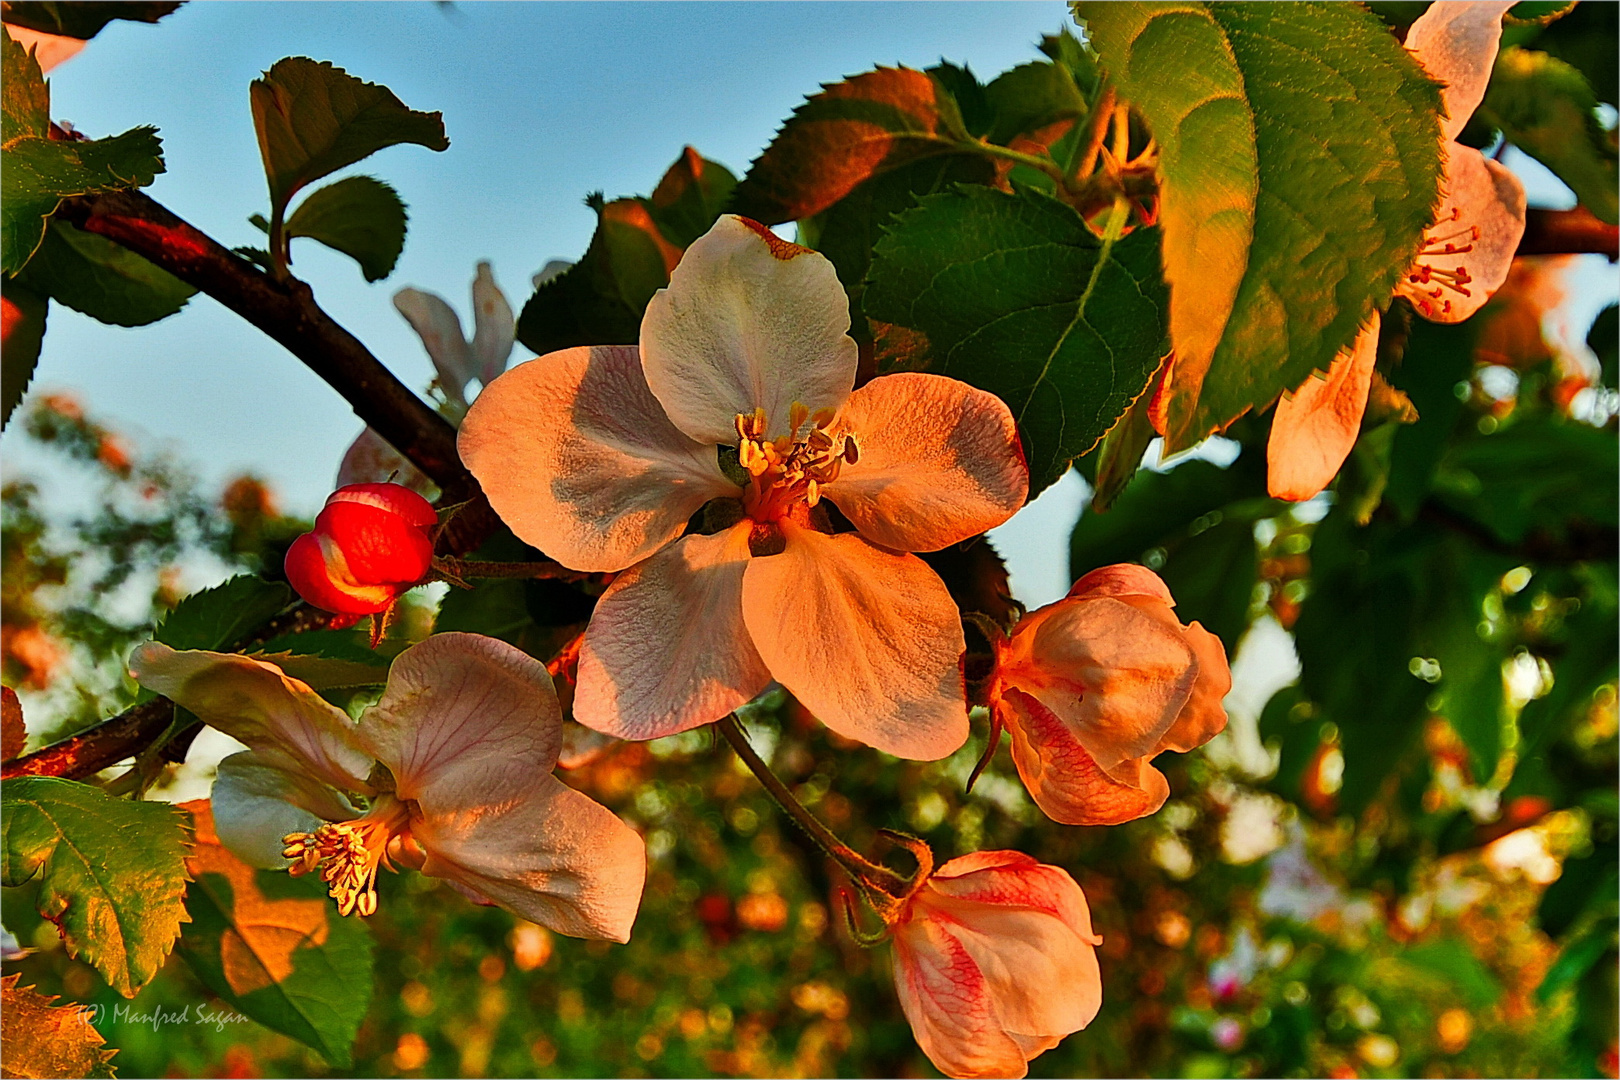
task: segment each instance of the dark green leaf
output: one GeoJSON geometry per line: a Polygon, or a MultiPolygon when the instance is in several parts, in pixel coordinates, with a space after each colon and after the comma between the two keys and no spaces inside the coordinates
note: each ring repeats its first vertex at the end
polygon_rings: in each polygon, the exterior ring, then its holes
{"type": "Polygon", "coordinates": [[[198,290],[129,250],[96,234],[85,232],[59,220],[51,220],[39,249],[23,271],[18,280],[56,301],[108,324],[134,327],[148,324],[177,313],[198,290]]]}
{"type": "Polygon", "coordinates": [[[275,217],[301,187],[385,148],[410,142],[439,152],[449,147],[440,113],[411,111],[386,87],[362,81],[334,65],[301,57],[283,58],[249,87],[252,109],[275,217]]]}
{"type": "Polygon", "coordinates": [[[52,1005],[56,998],[19,985],[21,974],[15,973],[0,978],[0,1037],[5,1049],[5,1076],[10,1077],[63,1077],[114,1078],[113,1050],[105,1049],[105,1040],[92,1024],[93,1009],[71,1002],[61,1005],[52,1005]]]}
{"type": "Polygon", "coordinates": [[[178,650],[194,649],[213,650],[228,649],[287,605],[292,597],[285,583],[265,581],[251,575],[238,575],[217,586],[192,594],[181,601],[154,632],[154,640],[178,650]]]}
{"type": "Polygon", "coordinates": [[[1587,344],[1600,360],[1601,384],[1612,389],[1620,384],[1617,374],[1617,363],[1620,359],[1620,308],[1611,303],[1596,318],[1586,338],[1587,344]]]}
{"type": "Polygon", "coordinates": [[[864,301],[869,317],[917,330],[928,338],[933,370],[998,394],[1018,421],[1030,467],[1032,496],[1061,476],[1071,459],[1090,450],[1144,388],[1166,353],[1165,290],[1159,277],[1158,230],[1137,230],[1106,250],[1072,209],[1037,192],[1010,195],[988,189],[964,187],[929,197],[899,217],[877,246],[864,301]]]}
{"type": "Polygon", "coordinates": [[[1603,220],[1613,224],[1620,219],[1620,184],[1614,132],[1606,127],[1598,115],[1598,99],[1579,70],[1547,53],[1512,47],[1501,50],[1479,117],[1502,130],[1507,140],[1541,162],[1570,187],[1582,204],[1603,220]]]}
{"type": "Polygon", "coordinates": [[[1066,27],[1062,27],[1058,34],[1044,36],[1039,47],[1041,52],[1068,69],[1076,84],[1089,100],[1095,90],[1098,80],[1098,58],[1090,43],[1083,43],[1066,27]]]}
{"type": "Polygon", "coordinates": [[[1614,46],[1620,31],[1620,5],[1597,2],[1576,4],[1566,16],[1535,32],[1531,38],[1518,44],[1533,43],[1536,48],[1555,56],[1580,70],[1600,100],[1612,105],[1620,101],[1620,51],[1614,46]]]}
{"type": "Polygon", "coordinates": [[[1122,96],[1140,108],[1159,143],[1166,277],[1171,287],[1171,333],[1178,354],[1168,397],[1169,449],[1182,449],[1326,367],[1376,307],[1385,304],[1400,274],[1416,253],[1439,188],[1439,91],[1377,18],[1354,4],[1165,3],[1083,3],[1074,5],[1122,96]]]}
{"type": "Polygon", "coordinates": [[[1000,75],[985,88],[985,95],[995,118],[988,136],[991,142],[1006,145],[1018,136],[1047,126],[1061,120],[1075,120],[1085,113],[1085,103],[1070,71],[1060,63],[1033,62],[1016,67],[1000,75]]]}
{"type": "Polygon", "coordinates": [[[938,64],[925,70],[941,87],[954,103],[965,130],[974,137],[984,137],[993,121],[992,110],[986,94],[986,88],[966,65],[960,66],[943,60],[938,64]]]}
{"type": "Polygon", "coordinates": [[[310,194],[287,219],[285,230],[288,237],[305,237],[316,240],[355,259],[368,282],[382,280],[392,272],[405,243],[407,216],[405,205],[393,188],[381,181],[368,176],[352,176],[318,189],[310,194]]]}
{"type": "Polygon", "coordinates": [[[1552,22],[1566,15],[1577,6],[1577,0],[1521,0],[1509,9],[1505,16],[1511,21],[1526,22],[1552,22]]]}
{"type": "Polygon", "coordinates": [[[1558,879],[1548,886],[1538,906],[1538,922],[1542,930],[1550,936],[1559,937],[1572,927],[1585,912],[1602,908],[1613,909],[1620,886],[1617,876],[1616,852],[1613,843],[1605,843],[1585,856],[1566,860],[1558,879]]]}
{"type": "MultiPolygon", "coordinates": [[[[1197,518],[1191,536],[1166,548],[1166,561],[1159,572],[1175,599],[1177,618],[1184,623],[1198,622],[1220,638],[1229,656],[1236,654],[1239,643],[1249,624],[1249,609],[1258,573],[1258,556],[1254,533],[1253,507],[1238,505],[1197,518]]],[[[1269,500],[1258,500],[1260,506],[1273,510],[1269,500]]]]}
{"type": "Polygon", "coordinates": [[[684,249],[709,230],[722,212],[737,185],[737,179],[725,166],[702,158],[693,147],[687,146],[680,157],[666,172],[650,197],[640,200],[663,237],[672,245],[684,249]]]}
{"type": "Polygon", "coordinates": [[[825,87],[797,109],[737,187],[731,210],[769,225],[804,218],[826,209],[873,175],[925,157],[958,149],[963,141],[951,133],[951,120],[962,116],[943,83],[925,73],[908,68],[880,68],[825,87]]]}
{"type": "Polygon", "coordinates": [[[4,21],[44,33],[84,39],[94,38],[110,21],[121,20],[155,23],[181,6],[179,0],[110,0],[80,2],[56,0],[52,2],[34,2],[30,0],[8,0],[3,6],[4,21]]]}
{"type": "Polygon", "coordinates": [[[1135,475],[1151,442],[1156,436],[1149,413],[1154,395],[1154,383],[1149,385],[1107,433],[1094,454],[1089,456],[1094,469],[1090,478],[1094,493],[1087,511],[1099,513],[1109,510],[1135,475]]]}
{"type": "Polygon", "coordinates": [[[190,919],[177,948],[204,984],[242,1014],[316,1049],[335,1067],[349,1067],[354,1039],[369,1007],[373,991],[373,941],[363,919],[340,917],[322,882],[314,876],[295,878],[281,872],[253,869],[219,844],[206,814],[198,813],[196,850],[187,862],[195,879],[186,892],[190,919]]]}
{"type": "Polygon", "coordinates": [[[1475,1009],[1483,1009],[1497,1002],[1502,997],[1502,987],[1496,978],[1461,940],[1456,938],[1443,938],[1407,947],[1401,955],[1404,962],[1444,977],[1458,990],[1464,1003],[1475,1009]]]}
{"type": "Polygon", "coordinates": [[[1455,390],[1472,373],[1478,324],[1475,320],[1451,326],[1413,319],[1402,363],[1392,374],[1392,382],[1408,396],[1418,413],[1417,423],[1401,427],[1395,434],[1385,498],[1408,521],[1415,515],[1430,491],[1433,476],[1462,414],[1463,402],[1455,390]]]}
{"type": "Polygon", "coordinates": [[[0,306],[3,310],[0,323],[0,425],[7,423],[13,410],[20,402],[30,382],[37,363],[47,320],[48,305],[45,298],[18,284],[12,278],[5,278],[0,291],[0,306]]]}
{"type": "Polygon", "coordinates": [[[7,781],[0,799],[3,803],[4,864],[0,884],[14,887],[39,876],[38,909],[61,929],[70,952],[94,966],[114,989],[129,998],[158,971],[178,935],[183,914],[186,836],[182,815],[170,804],[115,799],[86,784],[32,775],[7,781]]]}
{"type": "Polygon", "coordinates": [[[1547,1002],[1561,990],[1576,983],[1615,947],[1617,937],[1615,920],[1611,917],[1598,923],[1563,946],[1535,992],[1538,1002],[1547,1002]]]}

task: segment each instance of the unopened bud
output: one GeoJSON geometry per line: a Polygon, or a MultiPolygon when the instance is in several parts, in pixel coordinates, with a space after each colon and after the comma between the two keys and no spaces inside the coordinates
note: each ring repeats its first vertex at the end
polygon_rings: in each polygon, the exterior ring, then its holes
{"type": "Polygon", "coordinates": [[[432,532],[437,519],[432,505],[416,493],[398,484],[372,483],[346,486],[331,494],[312,531],[299,537],[289,548],[284,565],[289,581],[305,601],[324,610],[350,615],[365,615],[387,610],[401,593],[420,583],[429,571],[433,551],[432,532]]]}

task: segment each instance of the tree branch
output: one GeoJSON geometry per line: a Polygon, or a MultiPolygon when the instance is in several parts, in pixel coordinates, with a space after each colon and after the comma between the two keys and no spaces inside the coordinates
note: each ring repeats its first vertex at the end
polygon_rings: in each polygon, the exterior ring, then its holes
{"type": "Polygon", "coordinates": [[[1531,209],[1527,211],[1525,232],[1517,250],[1518,255],[1539,255],[1589,253],[1603,254],[1613,263],[1620,254],[1620,227],[1600,221],[1583,205],[1570,210],[1531,209]]]}
{"type": "Polygon", "coordinates": [[[160,697],[135,706],[76,735],[6,763],[0,770],[0,780],[32,775],[82,779],[114,764],[150,744],[168,729],[174,718],[174,705],[169,699],[160,697]]]}
{"type": "Polygon", "coordinates": [[[383,366],[365,346],[318,307],[308,284],[295,279],[278,282],[137,190],[67,199],[57,211],[62,219],[86,231],[101,235],[140,255],[213,298],[279,342],[337,390],[360,417],[442,488],[451,502],[473,498],[480,489],[457,457],[454,428],[383,366]]]}

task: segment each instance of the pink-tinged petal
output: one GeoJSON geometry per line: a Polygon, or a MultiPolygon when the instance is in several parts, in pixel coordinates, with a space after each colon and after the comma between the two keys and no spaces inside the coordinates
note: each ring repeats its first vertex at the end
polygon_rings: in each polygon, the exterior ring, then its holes
{"type": "Polygon", "coordinates": [[[914,901],[913,918],[938,920],[948,926],[979,968],[998,1022],[1005,1031],[1038,1038],[1063,1036],[1088,1026],[1101,1006],[1102,988],[1095,948],[1101,940],[1094,934],[1085,897],[1070,875],[1056,867],[1039,864],[1028,868],[985,871],[924,886],[914,901]]]}
{"type": "Polygon", "coordinates": [[[567,349],[521,364],[494,381],[474,402],[460,428],[457,445],[463,460],[478,479],[497,514],[520,537],[568,567],[588,571],[617,571],[636,563],[682,534],[691,515],[710,499],[740,493],[720,472],[715,449],[693,441],[672,425],[648,389],[635,347],[604,346],[567,349]]]}
{"type": "Polygon", "coordinates": [[[468,806],[453,814],[427,812],[411,824],[412,837],[426,851],[423,872],[448,879],[528,919],[570,936],[628,941],[639,904],[646,871],[645,847],[639,835],[603,806],[544,772],[529,775],[526,786],[468,806]]]}
{"type": "Polygon", "coordinates": [[[336,479],[337,486],[374,482],[395,482],[425,496],[435,495],[438,489],[420,470],[371,428],[367,426],[348,448],[341,462],[336,479]]]}
{"type": "Polygon", "coordinates": [[[735,416],[764,408],[771,438],[789,432],[794,401],[814,410],[840,407],[853,388],[858,350],[851,337],[847,297],[830,262],[821,254],[780,240],[763,225],[727,214],[686,250],[671,276],[669,286],[654,295],[643,318],[640,341],[647,383],[676,426],[696,440],[713,444],[736,444],[735,416]]]}
{"type": "Polygon", "coordinates": [[[858,461],[843,467],[837,479],[822,489],[868,540],[900,551],[935,551],[1004,523],[1024,502],[1028,492],[1028,474],[1015,424],[1005,404],[998,397],[953,379],[924,373],[903,373],[876,378],[850,395],[833,426],[834,434],[851,433],[858,449],[858,461]]]}
{"type": "Polygon", "coordinates": [[[968,950],[946,925],[922,917],[900,925],[894,936],[894,971],[898,999],[919,1046],[939,1071],[952,1078],[1026,1077],[1028,1060],[1022,1049],[998,1022],[985,978],[968,950]]]}
{"type": "Polygon", "coordinates": [[[478,367],[463,333],[459,318],[449,304],[438,295],[407,287],[394,295],[394,305],[418,334],[436,369],[440,385],[449,399],[458,405],[465,404],[465,387],[478,373],[478,367]]]}
{"type": "Polygon", "coordinates": [[[1014,764],[1033,800],[1050,819],[1068,825],[1116,825],[1155,813],[1168,798],[1169,788],[1165,777],[1143,759],[1132,759],[1116,764],[1112,774],[1105,772],[1067,726],[1033,696],[1014,689],[1004,692],[1001,713],[1011,736],[1014,764]]]}
{"type": "Polygon", "coordinates": [[[281,855],[286,834],[313,831],[326,822],[348,820],[360,814],[339,792],[303,772],[293,758],[265,750],[232,754],[220,761],[211,794],[215,828],[221,842],[252,866],[269,869],[285,869],[291,862],[281,855]]]}
{"type": "Polygon", "coordinates": [[[1140,564],[1120,563],[1094,569],[1075,581],[1068,594],[1069,599],[1091,598],[1103,596],[1119,597],[1138,596],[1156,599],[1173,608],[1175,601],[1168,587],[1156,573],[1140,564]]]}
{"type": "Polygon", "coordinates": [[[930,761],[946,756],[964,744],[969,730],[959,661],[965,646],[959,612],[936,573],[915,556],[892,553],[853,533],[826,535],[782,522],[787,543],[782,553],[750,559],[743,580],[743,611],[748,630],[770,673],[831,730],[898,757],[930,761]]]}
{"type": "Polygon", "coordinates": [[[581,647],[573,715],[585,726],[622,738],[640,740],[662,737],[712,722],[758,695],[771,682],[771,674],[755,649],[743,620],[743,580],[748,563],[750,522],[745,521],[719,534],[687,536],[619,575],[598,601],[581,647]]]}
{"type": "Polygon", "coordinates": [[[86,44],[86,40],[63,35],[53,35],[6,22],[5,30],[13,40],[27,50],[32,50],[43,73],[50,72],[54,67],[78,54],[86,44]]]}
{"type": "Polygon", "coordinates": [[[1457,323],[1473,315],[1506,280],[1525,227],[1526,197],[1522,184],[1511,171],[1473,149],[1453,143],[1448,145],[1444,181],[1444,195],[1435,225],[1425,231],[1424,247],[1417,260],[1397,285],[1397,292],[1408,299],[1425,318],[1442,323],[1457,323]]]}
{"type": "Polygon", "coordinates": [[[503,801],[528,788],[535,776],[552,772],[561,744],[561,711],[546,667],[516,648],[494,638],[468,633],[441,633],[405,650],[392,662],[382,699],[363,715],[357,734],[372,755],[393,773],[398,798],[416,801],[430,818],[470,813],[487,803],[503,801]]]}
{"type": "Polygon", "coordinates": [[[1185,628],[1186,637],[1198,660],[1198,675],[1189,699],[1160,744],[1160,749],[1185,753],[1204,744],[1225,729],[1228,718],[1222,702],[1233,684],[1224,646],[1218,637],[1195,622],[1185,628]]]}
{"type": "Polygon", "coordinates": [[[1003,681],[1036,697],[1064,723],[1104,771],[1112,771],[1118,763],[1152,754],[1190,696],[1197,674],[1197,661],[1178,621],[1167,606],[1105,596],[1087,600],[1063,600],[1033,613],[1017,626],[1000,666],[1003,681]]]}
{"type": "Polygon", "coordinates": [[[1314,497],[1331,482],[1348,456],[1358,437],[1369,394],[1374,369],[1381,320],[1375,315],[1350,346],[1336,355],[1324,378],[1313,372],[1292,394],[1284,393],[1277,402],[1267,447],[1268,491],[1273,497],[1298,502],[1314,497]]]}
{"type": "Polygon", "coordinates": [[[348,714],[325,701],[309,686],[288,676],[270,663],[238,655],[197,650],[177,651],[161,643],[149,642],[138,647],[131,656],[129,670],[142,685],[175,701],[212,727],[239,740],[253,750],[270,755],[289,755],[301,768],[331,786],[344,790],[367,793],[372,758],[360,749],[348,714]]]}
{"type": "Polygon", "coordinates": [[[1443,85],[1442,99],[1446,114],[1443,128],[1445,140],[1455,139],[1483,99],[1494,66],[1502,31],[1502,17],[1513,5],[1514,0],[1476,0],[1472,2],[1435,2],[1410,26],[1404,44],[1430,77],[1443,85]]]}
{"type": "Polygon", "coordinates": [[[515,321],[513,312],[504,294],[495,283],[490,262],[479,262],[472,290],[475,327],[471,350],[477,376],[486,387],[505,370],[515,339],[515,321]]]}

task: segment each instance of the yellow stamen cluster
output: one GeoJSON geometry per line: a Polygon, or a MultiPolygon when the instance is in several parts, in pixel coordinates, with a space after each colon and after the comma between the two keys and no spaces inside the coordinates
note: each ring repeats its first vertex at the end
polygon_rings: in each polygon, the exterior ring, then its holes
{"type": "Polygon", "coordinates": [[[820,487],[836,479],[843,464],[854,464],[860,456],[854,438],[847,434],[832,436],[827,430],[835,416],[834,409],[820,409],[812,415],[806,406],[796,401],[790,409],[790,433],[772,440],[766,439],[767,418],[763,409],[735,416],[739,462],[753,479],[744,505],[754,520],[767,521],[782,517],[794,503],[801,501],[813,508],[820,502],[820,487]]]}
{"type": "Polygon", "coordinates": [[[399,811],[380,807],[364,817],[353,821],[325,824],[313,832],[287,834],[283,839],[283,856],[296,861],[289,871],[294,877],[319,870],[342,916],[357,912],[363,916],[372,916],[377,906],[375,880],[380,865],[388,862],[386,847],[404,820],[403,807],[385,796],[399,811]]]}
{"type": "MultiPolygon", "coordinates": [[[[1466,266],[1460,265],[1453,269],[1438,268],[1423,260],[1430,258],[1466,254],[1472,251],[1480,236],[1478,226],[1464,226],[1443,234],[1436,231],[1427,232],[1416,264],[1406,277],[1408,284],[1419,287],[1408,292],[1424,314],[1449,313],[1452,301],[1444,295],[1449,290],[1463,296],[1472,295],[1468,286],[1473,280],[1466,266]]],[[[1455,207],[1450,216],[1436,228],[1460,221],[1461,210],[1455,207]]]]}

